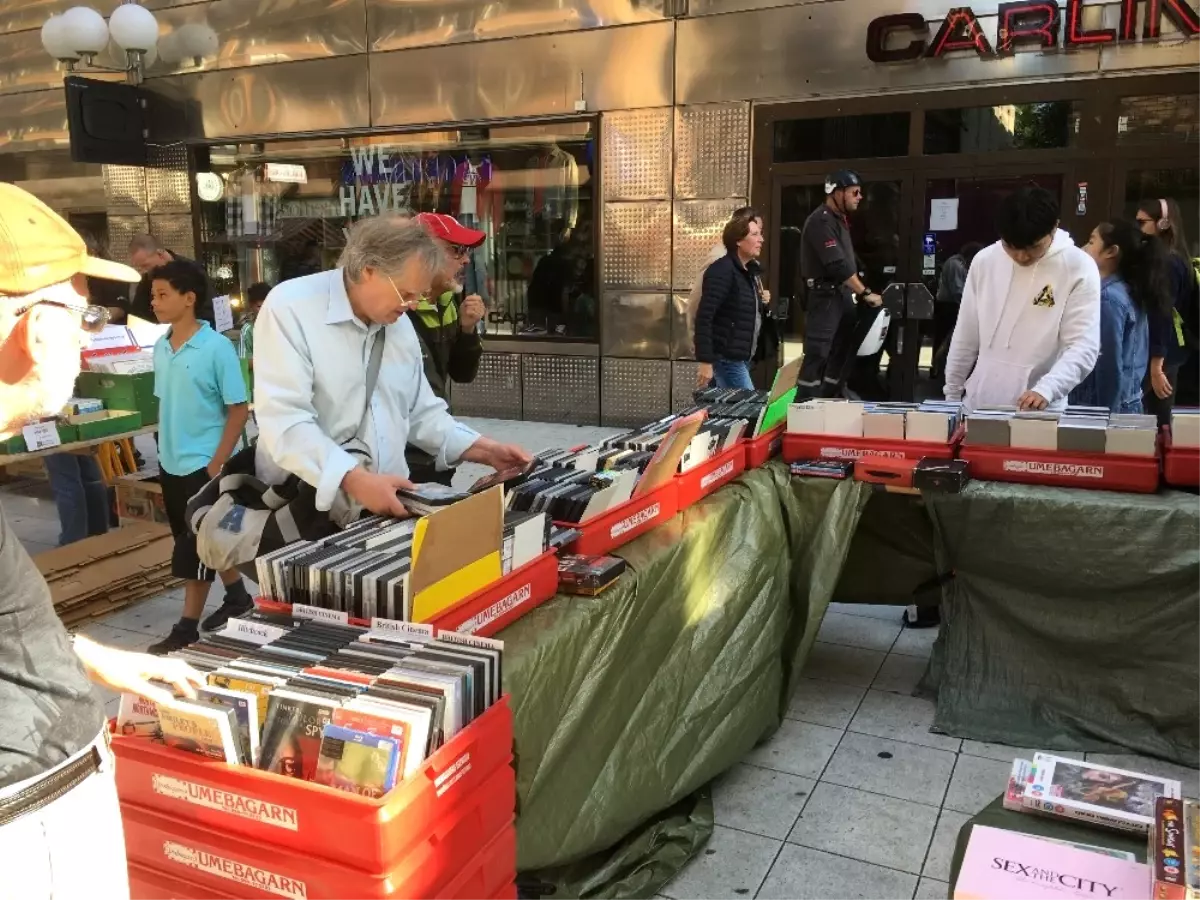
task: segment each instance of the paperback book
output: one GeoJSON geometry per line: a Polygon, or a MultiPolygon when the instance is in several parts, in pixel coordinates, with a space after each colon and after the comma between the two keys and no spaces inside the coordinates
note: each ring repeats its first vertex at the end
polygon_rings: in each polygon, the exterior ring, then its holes
{"type": "Polygon", "coordinates": [[[239,763],[240,753],[235,736],[236,727],[236,715],[231,708],[177,698],[169,704],[158,704],[158,711],[164,742],[171,747],[229,763],[239,763]]]}
{"type": "Polygon", "coordinates": [[[1085,762],[1038,753],[1032,762],[1032,770],[1025,788],[1024,804],[1028,808],[1060,817],[1079,819],[1121,830],[1147,833],[1153,822],[1157,797],[1178,798],[1182,795],[1179,781],[1085,762]]]}
{"type": "Polygon", "coordinates": [[[331,724],[324,727],[315,778],[316,782],[336,789],[374,798],[383,797],[396,783],[401,753],[400,739],[366,732],[331,724]]]}

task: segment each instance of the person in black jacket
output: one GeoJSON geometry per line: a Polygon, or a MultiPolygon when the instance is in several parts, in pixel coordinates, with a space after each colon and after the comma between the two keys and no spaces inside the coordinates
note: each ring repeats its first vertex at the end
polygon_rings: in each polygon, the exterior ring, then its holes
{"type": "MultiPolygon", "coordinates": [[[[142,281],[138,284],[125,309],[125,315],[111,319],[116,324],[123,324],[129,314],[153,323],[158,321],[151,307],[151,280],[148,273],[177,259],[195,268],[205,279],[209,296],[213,296],[213,289],[202,266],[197,262],[164,247],[154,236],[147,234],[138,234],[131,239],[129,247],[129,264],[143,275],[142,281]]],[[[206,319],[211,324],[216,324],[210,319],[206,319]]]]}
{"type": "Polygon", "coordinates": [[[735,216],[725,227],[722,240],[728,254],[711,264],[704,273],[700,300],[695,319],[695,349],[698,362],[697,382],[702,388],[715,380],[716,386],[753,389],[749,366],[761,332],[764,309],[758,280],[759,266],[757,260],[762,248],[763,239],[760,221],[749,215],[735,216]]]}

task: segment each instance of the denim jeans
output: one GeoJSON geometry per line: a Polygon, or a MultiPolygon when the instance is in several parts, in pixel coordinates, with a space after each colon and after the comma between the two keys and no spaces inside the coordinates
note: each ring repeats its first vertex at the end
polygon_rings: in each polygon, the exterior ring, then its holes
{"type": "Polygon", "coordinates": [[[107,533],[109,524],[109,503],[108,492],[97,463],[92,457],[65,453],[57,453],[44,458],[59,517],[61,529],[59,545],[63,546],[91,536],[107,533]]]}
{"type": "Polygon", "coordinates": [[[738,388],[754,390],[754,386],[750,374],[748,361],[718,360],[713,365],[714,378],[717,388],[738,388]]]}

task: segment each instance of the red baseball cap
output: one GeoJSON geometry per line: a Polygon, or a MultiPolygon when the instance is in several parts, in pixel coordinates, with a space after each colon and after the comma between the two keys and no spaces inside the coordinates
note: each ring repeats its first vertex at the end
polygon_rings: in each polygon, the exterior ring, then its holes
{"type": "Polygon", "coordinates": [[[483,231],[465,227],[452,216],[444,214],[428,213],[420,213],[415,218],[431,235],[450,244],[473,248],[480,246],[486,240],[487,234],[483,231]]]}

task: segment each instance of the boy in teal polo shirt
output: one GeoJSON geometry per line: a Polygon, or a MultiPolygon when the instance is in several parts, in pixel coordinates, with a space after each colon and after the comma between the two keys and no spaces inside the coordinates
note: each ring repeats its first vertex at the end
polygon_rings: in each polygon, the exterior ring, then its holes
{"type": "MultiPolygon", "coordinates": [[[[184,613],[167,638],[147,649],[160,656],[198,641],[200,620],[214,575],[199,559],[195,535],[191,532],[186,515],[187,502],[217,475],[235,448],[248,418],[247,390],[236,349],[227,338],[213,330],[204,314],[211,302],[203,273],[188,263],[173,261],[153,270],[150,276],[152,308],[158,320],[171,328],[154,346],[155,393],[159,400],[159,464],[164,506],[174,537],[172,575],[185,580],[184,613]]],[[[202,623],[206,631],[222,627],[229,618],[251,609],[252,602],[238,571],[220,572],[225,588],[224,604],[202,623]]]]}

